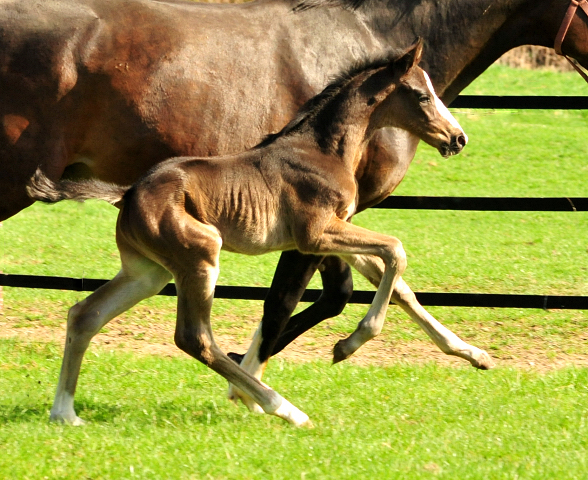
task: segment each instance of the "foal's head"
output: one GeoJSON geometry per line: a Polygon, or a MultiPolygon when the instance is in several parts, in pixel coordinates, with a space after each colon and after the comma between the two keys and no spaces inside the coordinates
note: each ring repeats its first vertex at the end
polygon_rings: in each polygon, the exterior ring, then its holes
{"type": "Polygon", "coordinates": [[[322,92],[309,100],[300,110],[295,118],[278,133],[270,135],[257,147],[265,146],[279,138],[297,134],[311,135],[323,151],[342,154],[346,151],[353,150],[368,139],[377,129],[385,127],[397,127],[407,130],[437,149],[446,157],[460,152],[467,142],[467,137],[459,125],[436,95],[428,75],[418,65],[422,55],[422,44],[420,40],[403,52],[365,62],[343,73],[326,87],[322,92]]]}
{"type": "Polygon", "coordinates": [[[467,143],[467,136],[458,123],[435,93],[433,86],[427,73],[418,66],[422,56],[422,42],[419,40],[395,60],[372,75],[359,88],[367,98],[368,105],[371,101],[375,105],[370,118],[370,131],[387,126],[401,128],[407,130],[438,150],[445,157],[459,153],[467,143]]]}

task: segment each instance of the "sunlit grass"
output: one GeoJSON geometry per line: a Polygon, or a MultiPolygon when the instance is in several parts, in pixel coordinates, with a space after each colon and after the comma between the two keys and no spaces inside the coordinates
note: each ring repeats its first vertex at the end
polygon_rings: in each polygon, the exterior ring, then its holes
{"type": "MultiPolygon", "coordinates": [[[[265,380],[312,416],[315,430],[296,430],[275,418],[255,416],[226,402],[224,380],[187,357],[140,356],[92,347],[84,362],[77,401],[78,413],[91,422],[79,430],[46,423],[60,364],[63,323],[68,307],[88,293],[4,288],[4,320],[9,317],[16,328],[42,325],[53,329],[56,335],[39,344],[21,335],[18,340],[0,340],[0,446],[0,477],[21,479],[142,478],[206,479],[317,478],[575,479],[584,477],[587,469],[587,369],[571,368],[545,373],[502,368],[484,373],[471,369],[401,364],[386,368],[277,361],[271,364],[265,380]]],[[[586,213],[454,212],[370,210],[357,216],[355,223],[400,237],[408,253],[409,265],[405,277],[414,290],[577,295],[588,295],[588,217],[586,213]]],[[[446,160],[423,146],[396,194],[413,195],[510,196],[586,196],[588,138],[580,133],[586,130],[587,112],[521,112],[461,111],[456,114],[471,138],[463,154],[446,160]]],[[[0,226],[0,272],[110,279],[120,267],[114,240],[115,209],[94,201],[81,205],[64,203],[51,207],[36,205],[0,226]]],[[[488,350],[499,360],[526,349],[554,358],[562,354],[588,355],[588,316],[582,311],[438,308],[429,311],[467,340],[488,350]]],[[[577,76],[518,71],[495,66],[465,92],[501,94],[585,94],[586,87],[577,76]]],[[[278,256],[248,257],[222,253],[220,285],[269,285],[278,256]]],[[[215,332],[248,336],[261,315],[261,302],[216,300],[213,315],[215,332]]],[[[122,318],[133,324],[174,323],[174,298],[152,298],[122,318]]],[[[390,344],[421,342],[427,337],[397,308],[391,308],[382,337],[390,344]]],[[[366,307],[351,305],[343,314],[316,327],[313,336],[351,332],[366,307]]],[[[355,275],[356,288],[372,288],[355,275]]]]}
{"type": "Polygon", "coordinates": [[[582,478],[588,465],[588,370],[568,368],[548,374],[502,369],[484,373],[467,368],[442,368],[432,364],[424,366],[399,365],[391,368],[359,367],[345,365],[273,363],[265,380],[311,415],[315,429],[294,429],[275,417],[253,415],[233,406],[224,397],[225,381],[196,362],[186,358],[135,357],[130,354],[91,350],[85,363],[78,398],[78,412],[91,423],[80,429],[46,423],[53,389],[53,372],[59,364],[60,351],[51,345],[0,341],[0,362],[4,365],[0,383],[3,393],[0,409],[0,440],[3,446],[0,468],[4,478],[34,479],[123,478],[225,479],[292,478],[444,478],[451,479],[526,478],[582,478]]]}

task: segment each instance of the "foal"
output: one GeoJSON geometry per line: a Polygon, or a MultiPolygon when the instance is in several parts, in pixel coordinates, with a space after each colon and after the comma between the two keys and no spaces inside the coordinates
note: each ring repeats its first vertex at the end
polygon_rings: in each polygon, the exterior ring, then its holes
{"type": "Polygon", "coordinates": [[[216,345],[211,331],[210,314],[219,267],[220,249],[255,255],[277,250],[297,249],[304,253],[378,257],[385,264],[385,271],[373,302],[363,322],[382,323],[396,279],[405,271],[406,259],[400,240],[352,225],[348,221],[355,212],[357,189],[354,175],[362,150],[376,129],[389,125],[406,129],[438,149],[445,156],[459,152],[467,142],[467,137],[432,91],[426,73],[418,67],[422,49],[419,41],[402,54],[370,62],[343,75],[305,105],[296,118],[277,134],[270,136],[256,147],[242,154],[212,158],[173,158],[158,165],[131,187],[121,187],[97,181],[53,183],[38,170],[28,188],[31,198],[51,203],[66,199],[83,200],[93,198],[106,200],[121,208],[115,234],[123,266],[116,277],[70,309],[68,319],[64,358],[51,416],[52,420],[78,424],[83,423],[75,413],[73,401],[82,358],[92,337],[109,321],[141,300],[158,293],[173,276],[177,289],[177,317],[175,340],[177,346],[224,377],[235,386],[248,406],[282,418],[295,425],[309,423],[308,416],[260,381],[264,365],[249,363],[250,374],[228,358],[216,345]]]}

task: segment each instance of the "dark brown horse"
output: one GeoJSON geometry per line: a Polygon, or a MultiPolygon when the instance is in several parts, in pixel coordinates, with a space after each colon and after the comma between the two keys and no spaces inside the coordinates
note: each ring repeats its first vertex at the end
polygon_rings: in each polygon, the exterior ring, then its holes
{"type": "MultiPolygon", "coordinates": [[[[263,0],[241,5],[219,5],[141,0],[4,0],[0,5],[0,221],[31,204],[24,186],[39,165],[52,179],[90,177],[128,185],[158,161],[173,155],[217,155],[241,151],[256,144],[267,133],[281,129],[302,103],[323,88],[330,76],[358,57],[379,53],[391,46],[407,46],[418,34],[428,46],[423,63],[443,101],[448,102],[508,49],[525,44],[552,46],[568,5],[569,0],[301,0],[263,0]]],[[[260,360],[281,349],[292,339],[321,320],[339,313],[349,298],[352,287],[350,270],[340,259],[283,253],[264,308],[260,360]],[[324,289],[319,301],[292,319],[283,332],[277,326],[289,317],[321,260],[324,289]]],[[[384,129],[373,135],[357,171],[359,212],[390,194],[402,179],[414,155],[418,138],[398,129],[384,129]]],[[[480,369],[493,365],[486,353],[462,341],[428,314],[402,279],[398,279],[392,298],[417,322],[444,352],[465,358],[480,369]]],[[[588,31],[586,14],[578,9],[563,42],[562,51],[588,67],[588,31]]],[[[382,269],[371,264],[362,271],[377,284],[382,269]]],[[[334,359],[343,359],[350,352],[339,348],[334,359]]]]}
{"type": "Polygon", "coordinates": [[[205,158],[179,157],[160,163],[131,187],[122,187],[96,180],[51,182],[39,170],[27,190],[33,198],[51,203],[65,199],[83,200],[91,197],[106,200],[120,207],[116,233],[122,268],[116,277],[69,310],[65,353],[51,419],[74,424],[82,423],[74,411],[73,400],[82,358],[92,338],[109,321],[141,300],[158,292],[173,276],[178,290],[178,306],[175,339],[177,346],[202,362],[234,384],[250,407],[278,416],[296,425],[306,424],[309,417],[261,382],[264,364],[252,364],[249,373],[232,362],[218,347],[213,338],[210,317],[221,249],[252,255],[278,250],[298,250],[304,253],[362,258],[376,256],[383,264],[384,272],[373,302],[362,323],[383,323],[394,285],[406,267],[406,256],[399,239],[352,225],[349,220],[357,208],[357,186],[355,174],[365,146],[377,129],[390,126],[406,129],[439,150],[443,157],[459,153],[468,141],[464,132],[435,94],[427,74],[417,66],[421,58],[422,45],[419,41],[405,52],[367,63],[341,76],[305,105],[300,112],[280,133],[270,136],[258,146],[241,154],[205,158]]]}

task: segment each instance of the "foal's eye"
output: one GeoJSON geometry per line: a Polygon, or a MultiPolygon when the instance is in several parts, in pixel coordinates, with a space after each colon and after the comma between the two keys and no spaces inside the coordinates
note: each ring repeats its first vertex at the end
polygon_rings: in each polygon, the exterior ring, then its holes
{"type": "Polygon", "coordinates": [[[428,95],[426,94],[422,94],[418,96],[419,103],[423,104],[430,103],[431,99],[432,98],[428,95]]]}

